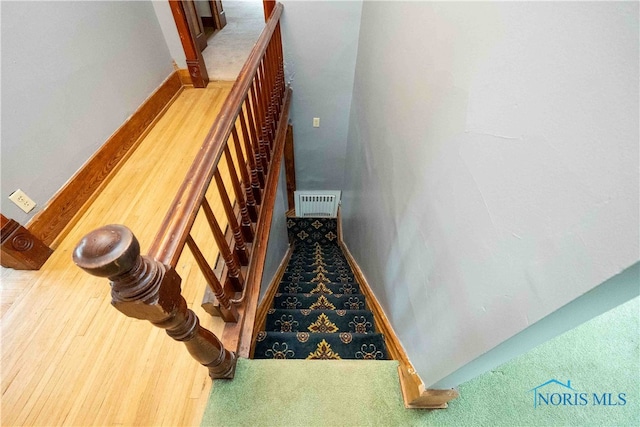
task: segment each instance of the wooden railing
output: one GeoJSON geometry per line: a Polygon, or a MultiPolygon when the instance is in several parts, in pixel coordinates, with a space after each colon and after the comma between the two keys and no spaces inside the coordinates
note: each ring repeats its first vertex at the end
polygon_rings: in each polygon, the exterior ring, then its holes
{"type": "Polygon", "coordinates": [[[151,245],[147,256],[141,256],[139,244],[133,233],[123,225],[111,225],[95,230],[83,238],[74,251],[74,262],[90,274],[111,279],[112,304],[127,316],[147,320],[166,330],[171,337],[186,344],[193,357],[208,368],[212,378],[233,378],[237,354],[247,357],[255,314],[280,166],[287,129],[291,90],[285,86],[281,35],[279,21],[283,5],[277,4],[183,182],[151,245]],[[207,282],[214,299],[215,312],[227,322],[222,341],[212,333],[199,325],[199,320],[181,295],[181,279],[175,269],[185,246],[189,248],[207,282]],[[200,211],[204,214],[225,265],[217,269],[209,263],[192,235],[192,228],[200,211]],[[217,220],[207,195],[213,179],[229,226],[226,232],[217,220]],[[228,176],[231,184],[231,198],[222,175],[228,176]],[[222,171],[219,164],[223,155],[227,166],[222,171]]]}

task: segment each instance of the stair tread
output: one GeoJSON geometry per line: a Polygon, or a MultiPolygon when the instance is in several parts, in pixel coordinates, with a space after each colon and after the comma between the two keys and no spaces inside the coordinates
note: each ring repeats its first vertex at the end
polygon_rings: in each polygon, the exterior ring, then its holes
{"type": "Polygon", "coordinates": [[[279,309],[271,309],[268,313],[264,330],[270,332],[300,332],[323,333],[337,333],[341,332],[362,333],[368,334],[375,333],[374,318],[372,312],[368,310],[301,310],[279,309]]]}
{"type": "Polygon", "coordinates": [[[285,272],[282,277],[282,281],[299,282],[301,281],[306,282],[355,282],[355,278],[353,273],[344,273],[340,274],[334,273],[287,273],[285,272]]]}
{"type": "Polygon", "coordinates": [[[341,309],[350,310],[365,309],[365,296],[361,294],[299,294],[277,293],[274,298],[273,308],[300,309],[322,309],[337,310],[341,309]]]}
{"type": "Polygon", "coordinates": [[[348,359],[379,360],[388,359],[383,335],[378,333],[367,334],[351,333],[346,332],[340,333],[277,332],[267,332],[261,331],[258,335],[254,354],[254,358],[261,359],[291,359],[295,358],[314,359],[348,359]]]}
{"type": "Polygon", "coordinates": [[[318,283],[314,282],[280,282],[278,289],[278,293],[288,293],[292,294],[296,293],[311,294],[360,294],[360,286],[356,283],[347,283],[325,282],[318,283]]]}
{"type": "Polygon", "coordinates": [[[295,273],[299,272],[310,273],[318,273],[318,272],[338,274],[341,273],[346,273],[353,274],[353,271],[349,267],[345,266],[341,266],[337,267],[333,266],[318,266],[315,265],[311,266],[290,266],[285,269],[285,273],[295,273]]]}
{"type": "Polygon", "coordinates": [[[374,314],[367,309],[366,300],[338,240],[337,218],[287,218],[287,230],[293,249],[287,265],[284,270],[275,296],[266,317],[265,330],[259,331],[254,348],[254,359],[388,359],[384,336],[376,331],[374,314]]]}

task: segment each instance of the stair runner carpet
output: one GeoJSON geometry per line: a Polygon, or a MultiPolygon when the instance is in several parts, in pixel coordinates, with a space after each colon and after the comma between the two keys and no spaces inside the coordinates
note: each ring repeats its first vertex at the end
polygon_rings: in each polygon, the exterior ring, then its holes
{"type": "Polygon", "coordinates": [[[388,359],[383,335],[376,332],[372,311],[368,310],[365,298],[337,241],[337,220],[333,218],[289,218],[287,222],[290,243],[293,247],[292,255],[281,280],[271,308],[267,316],[265,329],[257,334],[254,359],[388,359]]]}

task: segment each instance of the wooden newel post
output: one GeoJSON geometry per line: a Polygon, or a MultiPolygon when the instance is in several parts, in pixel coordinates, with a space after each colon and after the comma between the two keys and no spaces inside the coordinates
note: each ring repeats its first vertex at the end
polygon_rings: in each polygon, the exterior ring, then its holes
{"type": "Polygon", "coordinates": [[[222,378],[229,379],[234,377],[236,362],[236,355],[226,349],[214,334],[200,326],[198,317],[187,305],[181,294],[181,279],[174,269],[146,256],[141,256],[138,241],[129,229],[121,225],[107,225],[91,232],[80,241],[74,250],[73,259],[76,264],[91,275],[110,278],[112,305],[129,317],[146,320],[161,328],[166,329],[168,335],[178,341],[184,342],[190,354],[199,362],[208,368],[211,379],[222,378]]]}

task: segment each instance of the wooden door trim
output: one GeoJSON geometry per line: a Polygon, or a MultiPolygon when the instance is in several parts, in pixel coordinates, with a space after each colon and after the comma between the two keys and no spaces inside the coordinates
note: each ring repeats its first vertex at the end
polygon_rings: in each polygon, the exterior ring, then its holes
{"type": "Polygon", "coordinates": [[[221,30],[227,25],[226,14],[222,5],[221,0],[210,0],[209,2],[211,10],[212,16],[213,22],[214,20],[216,30],[221,30]]]}
{"type": "Polygon", "coordinates": [[[274,8],[275,8],[276,2],[275,0],[263,0],[263,6],[265,18],[265,23],[269,18],[274,8]]]}
{"type": "MultiPolygon", "coordinates": [[[[191,28],[187,14],[188,12],[184,6],[182,0],[168,0],[169,2],[186,58],[187,67],[194,87],[199,88],[203,88],[207,86],[209,79],[203,56],[197,45],[196,40],[195,30],[191,28]]],[[[266,22],[271,14],[276,4],[276,0],[263,0],[263,6],[266,22]]],[[[212,8],[212,14],[215,20],[215,13],[212,8]]]]}
{"type": "Polygon", "coordinates": [[[179,0],[169,0],[171,9],[181,41],[185,55],[188,70],[194,87],[203,88],[207,86],[209,79],[203,56],[197,45],[196,41],[195,30],[191,28],[189,23],[188,10],[184,6],[183,1],[179,0]]]}

